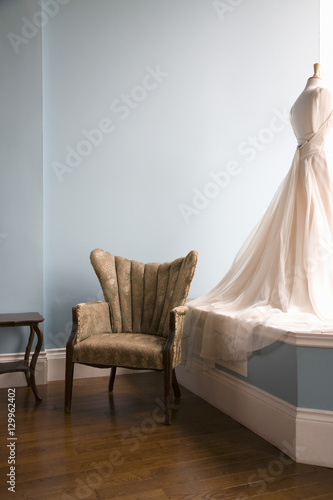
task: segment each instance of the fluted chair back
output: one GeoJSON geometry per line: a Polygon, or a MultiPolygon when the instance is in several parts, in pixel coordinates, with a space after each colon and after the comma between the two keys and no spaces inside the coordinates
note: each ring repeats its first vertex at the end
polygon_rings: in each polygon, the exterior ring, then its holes
{"type": "Polygon", "coordinates": [[[105,300],[110,304],[112,333],[144,333],[158,335],[166,337],[169,332],[169,313],[176,306],[184,305],[186,300],[194,273],[198,252],[192,251],[185,257],[166,263],[150,263],[146,264],[136,261],[113,255],[101,249],[96,249],[91,252],[91,262],[102,287],[105,300]]]}

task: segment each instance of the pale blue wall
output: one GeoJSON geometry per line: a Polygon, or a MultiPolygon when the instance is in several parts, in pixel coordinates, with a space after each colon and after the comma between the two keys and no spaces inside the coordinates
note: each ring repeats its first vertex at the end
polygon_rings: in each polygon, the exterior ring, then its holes
{"type": "MultiPolygon", "coordinates": [[[[31,19],[38,8],[38,2],[34,0],[17,1],[3,0],[0,4],[0,162],[0,313],[14,312],[37,311],[43,314],[43,173],[42,150],[42,44],[41,29],[30,29],[22,19],[31,19]],[[22,36],[22,28],[28,37],[22,36]]],[[[0,329],[0,353],[24,351],[28,337],[29,329],[25,332],[17,329],[0,329]]]]}
{"type": "Polygon", "coordinates": [[[277,397],[293,405],[298,406],[298,388],[297,351],[295,346],[278,342],[256,353],[249,359],[248,368],[248,382],[277,397]]]}
{"type": "Polygon", "coordinates": [[[297,351],[296,347],[276,341],[274,344],[254,353],[248,360],[248,371],[247,376],[242,376],[217,364],[217,368],[230,374],[282,400],[295,406],[298,406],[298,378],[297,351]]]}
{"type": "Polygon", "coordinates": [[[261,215],[291,163],[295,142],[288,121],[289,108],[304,86],[318,55],[318,1],[246,0],[222,13],[213,1],[173,0],[164,1],[148,0],[97,1],[71,0],[44,29],[44,71],[45,282],[48,347],[62,347],[70,329],[71,307],[79,302],[101,298],[98,283],[89,262],[90,251],[97,246],[116,254],[146,262],[170,260],[193,249],[199,250],[199,263],[190,296],[197,296],[209,290],[223,275],[246,235],[261,215]],[[210,172],[225,171],[230,160],[238,163],[237,175],[233,175],[228,186],[219,188],[214,199],[200,201],[202,206],[186,222],[180,210],[182,204],[193,209],[193,196],[214,189],[210,172]],[[96,138],[98,144],[77,156],[72,153],[84,145],[85,135],[106,119],[112,121],[112,131],[96,138]],[[248,137],[259,135],[270,140],[257,150],[248,151],[248,137]],[[283,119],[277,118],[280,130],[267,137],[267,128],[276,114],[282,113],[283,119]],[[131,92],[137,98],[120,108],[120,101],[131,92]],[[159,80],[148,76],[151,69],[160,68],[163,74],[159,80]]]}
{"type": "MultiPolygon", "coordinates": [[[[64,347],[70,329],[71,307],[80,301],[101,299],[99,287],[89,262],[89,252],[97,246],[114,253],[144,261],[173,259],[194,248],[199,251],[199,262],[191,293],[198,296],[212,288],[225,272],[244,238],[263,212],[290,165],[295,143],[287,118],[289,108],[304,86],[318,55],[318,0],[249,0],[219,3],[231,7],[225,12],[217,9],[218,2],[203,0],[79,0],[43,2],[58,6],[43,17],[43,67],[40,62],[41,52],[40,28],[15,54],[6,34],[10,31],[21,33],[23,16],[38,23],[39,3],[33,0],[21,2],[8,0],[0,3],[1,35],[1,78],[7,90],[1,96],[5,118],[1,125],[5,132],[1,168],[1,208],[0,233],[9,235],[0,242],[1,266],[1,311],[43,310],[42,235],[44,230],[45,331],[47,348],[64,347]],[[101,124],[110,127],[106,119],[113,121],[113,132],[103,134],[101,143],[93,146],[81,160],[76,157],[77,166],[66,164],[66,153],[85,139],[83,130],[90,131],[101,124]],[[230,182],[226,187],[212,186],[211,172],[224,176],[229,167],[230,182]],[[119,109],[119,99],[132,92],[137,101],[126,112],[119,109]],[[248,151],[248,140],[252,136],[270,139],[259,150],[248,151]],[[271,121],[283,113],[279,131],[267,136],[271,121]],[[200,192],[215,196],[194,207],[193,198],[200,192]],[[44,135],[44,213],[42,209],[42,131],[44,135]],[[186,221],[180,210],[182,204],[198,211],[186,221]],[[148,73],[159,67],[164,74],[154,80],[148,73]],[[43,68],[43,129],[41,122],[42,96],[40,79],[43,68]],[[229,162],[237,163],[237,169],[231,173],[229,162]],[[67,171],[59,175],[59,164],[67,171]]],[[[6,342],[1,345],[2,352],[20,350],[18,341],[6,342]]]]}
{"type": "Polygon", "coordinates": [[[321,409],[333,411],[333,392],[332,388],[333,372],[333,349],[310,348],[306,347],[297,347],[297,365],[298,387],[298,407],[321,409]]]}
{"type": "Polygon", "coordinates": [[[288,403],[301,408],[310,408],[329,411],[333,411],[333,393],[332,389],[333,371],[333,348],[326,348],[300,347],[277,342],[272,345],[253,354],[248,361],[248,373],[247,378],[218,365],[217,368],[251,384],[288,403]]]}
{"type": "MultiPolygon", "coordinates": [[[[89,262],[89,252],[97,246],[118,254],[146,261],[171,259],[195,248],[199,250],[199,264],[190,295],[197,296],[209,290],[223,275],[247,233],[261,215],[289,167],[295,144],[286,116],[290,106],[302,89],[318,56],[318,1],[252,0],[218,4],[231,7],[225,11],[217,9],[218,2],[185,0],[44,1],[44,18],[37,0],[3,0],[0,4],[1,165],[0,198],[0,312],[37,311],[45,314],[46,347],[64,347],[71,328],[71,307],[80,301],[101,299],[102,295],[89,262]],[[70,157],[78,166],[66,165],[66,153],[86,138],[82,130],[91,131],[102,123],[105,132],[93,136],[98,143],[81,159],[70,157]],[[249,150],[249,137],[264,137],[273,117],[279,117],[281,127],[259,151],[249,150]],[[213,172],[224,178],[229,167],[230,182],[218,190],[211,185],[213,172]],[[131,92],[137,98],[121,108],[118,99],[131,92]],[[198,211],[184,220],[187,209],[198,211]],[[230,162],[238,163],[232,176],[230,162]],[[45,282],[45,312],[43,301],[43,278],[45,282]],[[216,197],[208,198],[206,194],[215,190],[216,197]],[[151,76],[160,67],[161,76],[151,76]],[[67,170],[61,173],[59,163],[67,170]]],[[[249,359],[248,382],[296,406],[333,410],[333,401],[326,384],[332,378],[333,350],[303,348],[277,343],[249,359]]],[[[19,329],[7,329],[0,337],[0,352],[18,352],[24,350],[26,338],[19,329]]]]}

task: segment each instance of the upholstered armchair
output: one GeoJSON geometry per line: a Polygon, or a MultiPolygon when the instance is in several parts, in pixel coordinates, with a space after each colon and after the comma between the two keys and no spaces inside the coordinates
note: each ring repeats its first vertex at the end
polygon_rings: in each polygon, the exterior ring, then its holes
{"type": "Polygon", "coordinates": [[[162,264],[156,263],[145,264],[120,257],[116,257],[101,249],[96,249],[91,252],[90,259],[101,285],[105,301],[78,304],[73,310],[73,327],[66,348],[65,410],[68,414],[71,410],[74,364],[78,363],[101,368],[111,368],[109,383],[109,392],[113,391],[115,376],[117,367],[164,371],[165,422],[171,424],[170,398],[172,386],[176,398],[180,398],[180,391],[174,368],[181,362],[181,345],[184,317],[188,310],[185,304],[197,262],[197,251],[191,251],[186,257],[162,264]]]}

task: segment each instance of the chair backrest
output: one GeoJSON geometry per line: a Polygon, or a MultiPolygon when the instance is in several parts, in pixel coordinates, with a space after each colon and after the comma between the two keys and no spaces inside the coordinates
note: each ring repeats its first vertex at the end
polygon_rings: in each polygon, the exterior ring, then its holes
{"type": "Polygon", "coordinates": [[[185,304],[197,262],[197,251],[192,251],[185,257],[161,264],[157,263],[144,264],[140,262],[119,257],[100,249],[96,249],[91,252],[90,259],[93,267],[100,282],[106,302],[110,303],[111,317],[111,326],[113,332],[158,334],[165,337],[169,330],[169,321],[170,311],[175,307],[185,304]]]}

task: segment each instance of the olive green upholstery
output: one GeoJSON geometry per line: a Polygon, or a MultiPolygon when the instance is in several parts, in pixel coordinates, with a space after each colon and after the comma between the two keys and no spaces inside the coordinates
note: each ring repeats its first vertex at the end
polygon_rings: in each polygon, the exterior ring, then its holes
{"type": "Polygon", "coordinates": [[[175,394],[179,397],[180,393],[174,369],[181,362],[181,345],[184,317],[188,310],[185,304],[194,274],[197,261],[197,251],[192,251],[185,257],[161,264],[157,263],[145,263],[114,256],[104,250],[96,249],[91,252],[90,260],[102,287],[105,301],[79,304],[73,308],[73,328],[66,350],[66,385],[65,410],[70,413],[74,364],[78,363],[105,368],[112,368],[108,390],[112,391],[116,367],[140,369],[163,370],[165,378],[165,391],[166,421],[170,424],[170,387],[172,382],[175,394]]]}

